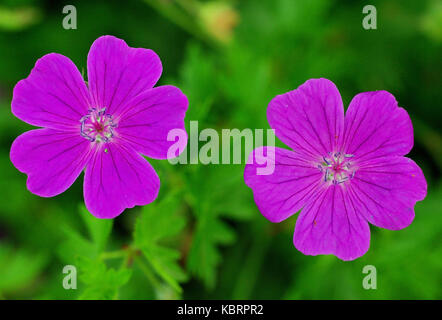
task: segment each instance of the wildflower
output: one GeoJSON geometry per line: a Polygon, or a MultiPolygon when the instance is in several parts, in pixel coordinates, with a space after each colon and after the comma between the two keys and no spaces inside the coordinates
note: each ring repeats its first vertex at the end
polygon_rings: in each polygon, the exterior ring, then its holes
{"type": "Polygon", "coordinates": [[[162,67],[160,59],[152,50],[129,47],[123,40],[110,36],[102,36],[94,42],[88,55],[88,86],[72,61],[63,55],[52,53],[39,59],[28,77],[18,83],[14,89],[12,103],[12,114],[31,125],[42,127],[22,134],[12,144],[10,155],[11,161],[18,170],[27,174],[27,187],[32,193],[44,197],[50,197],[60,194],[70,187],[85,168],[84,189],[84,200],[89,211],[98,218],[112,218],[119,215],[127,208],[150,203],[157,197],[160,181],[154,169],[140,154],[156,159],[166,159],[168,149],[174,141],[167,141],[167,133],[174,128],[184,129],[184,119],[188,103],[186,96],[177,88],[172,86],[153,87],[161,75],[162,67]]]}
{"type": "Polygon", "coordinates": [[[411,121],[406,111],[399,107],[394,97],[386,91],[363,92],[354,97],[345,115],[341,98],[336,86],[328,79],[311,79],[295,90],[276,97],[270,102],[267,112],[268,121],[278,137],[294,151],[276,148],[269,153],[269,146],[251,153],[244,175],[245,182],[253,191],[255,201],[262,214],[272,222],[280,222],[302,209],[296,223],[293,242],[296,248],[307,255],[332,254],[343,260],[352,260],[363,255],[369,249],[370,233],[368,222],[378,227],[397,230],[407,227],[413,220],[415,202],[425,199],[427,187],[424,175],[414,161],[404,156],[413,147],[413,130],[411,121]],[[257,175],[256,170],[261,162],[259,158],[263,153],[273,154],[275,169],[272,175],[257,175]]]}

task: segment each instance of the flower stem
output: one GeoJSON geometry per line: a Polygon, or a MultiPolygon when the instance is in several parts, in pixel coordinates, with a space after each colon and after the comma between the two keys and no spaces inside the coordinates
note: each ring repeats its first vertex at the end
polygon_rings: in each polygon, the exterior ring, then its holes
{"type": "MultiPolygon", "coordinates": [[[[155,0],[143,0],[148,4],[166,18],[176,25],[195,37],[203,41],[209,45],[213,47],[217,47],[217,43],[204,32],[202,30],[199,24],[193,21],[197,21],[198,16],[191,16],[185,13],[179,8],[175,6],[174,2],[166,2],[155,0]]],[[[191,12],[187,8],[186,12],[187,11],[191,12]]]]}

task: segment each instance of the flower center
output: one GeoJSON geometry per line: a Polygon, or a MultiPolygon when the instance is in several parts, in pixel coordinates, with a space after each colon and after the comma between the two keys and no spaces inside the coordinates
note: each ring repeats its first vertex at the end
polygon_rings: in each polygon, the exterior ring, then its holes
{"type": "Polygon", "coordinates": [[[326,182],[330,181],[334,184],[339,184],[349,180],[353,178],[357,169],[352,165],[351,160],[354,155],[347,154],[343,154],[339,152],[334,153],[330,152],[322,158],[322,162],[318,164],[319,170],[324,173],[324,181],[326,182]]]}
{"type": "Polygon", "coordinates": [[[81,136],[93,142],[109,142],[114,135],[113,127],[114,129],[117,125],[113,121],[112,115],[106,113],[106,108],[99,109],[95,108],[91,108],[88,114],[84,116],[80,119],[81,127],[81,136]]]}

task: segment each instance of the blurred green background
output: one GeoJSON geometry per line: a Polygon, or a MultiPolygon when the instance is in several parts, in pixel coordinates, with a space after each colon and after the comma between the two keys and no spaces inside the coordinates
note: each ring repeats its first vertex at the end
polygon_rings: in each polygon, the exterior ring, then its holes
{"type": "Polygon", "coordinates": [[[442,299],[442,183],[441,77],[442,67],[442,2],[437,0],[407,1],[370,1],[377,9],[377,30],[363,30],[362,25],[364,1],[290,0],[246,0],[226,1],[174,0],[76,1],[64,2],[44,0],[0,0],[0,297],[6,299],[175,299],[183,298],[250,299],[442,299]],[[173,84],[181,88],[191,101],[185,121],[199,120],[199,128],[268,128],[266,117],[267,103],[276,95],[294,89],[309,78],[324,77],[332,80],[339,88],[346,106],[358,92],[384,89],[392,93],[411,116],[415,132],[415,145],[410,155],[422,168],[428,181],[428,197],[416,205],[416,218],[410,227],[400,231],[390,231],[371,226],[371,245],[367,254],[353,262],[343,262],[332,256],[304,256],[293,247],[292,238],[297,214],[280,224],[272,224],[263,218],[254,204],[251,191],[243,182],[243,165],[171,165],[166,161],[151,161],[161,179],[160,195],[152,205],[128,210],[113,221],[97,220],[84,209],[82,194],[82,175],[68,191],[54,198],[46,199],[31,194],[25,187],[26,177],[14,168],[8,157],[12,141],[21,133],[32,128],[12,116],[10,109],[12,90],[16,83],[27,76],[38,58],[50,52],[58,52],[71,58],[81,70],[85,70],[88,50],[94,39],[105,34],[112,34],[125,40],[130,46],[151,48],[161,56],[164,71],[159,84],[173,84]],[[62,286],[64,265],[75,265],[78,270],[78,290],[65,290],[62,286]],[[74,4],[77,10],[77,30],[64,30],[62,9],[65,4],[74,4]],[[377,269],[377,290],[364,290],[362,285],[364,265],[374,265],[377,269]]]}

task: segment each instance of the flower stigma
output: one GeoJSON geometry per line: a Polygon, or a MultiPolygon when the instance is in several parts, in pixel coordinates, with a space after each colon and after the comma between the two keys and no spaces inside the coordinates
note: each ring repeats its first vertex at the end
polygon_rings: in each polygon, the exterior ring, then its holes
{"type": "Polygon", "coordinates": [[[99,109],[95,108],[90,108],[88,114],[84,116],[80,119],[81,126],[80,131],[81,136],[92,142],[109,142],[114,135],[114,128],[118,125],[113,122],[113,118],[111,114],[106,114],[106,108],[99,109]]]}
{"type": "Polygon", "coordinates": [[[318,165],[319,170],[325,174],[323,178],[324,182],[330,182],[330,181],[334,184],[340,184],[350,180],[355,176],[356,169],[350,160],[355,156],[351,154],[343,154],[339,152],[334,153],[330,152],[325,156],[323,157],[321,162],[318,165]]]}

